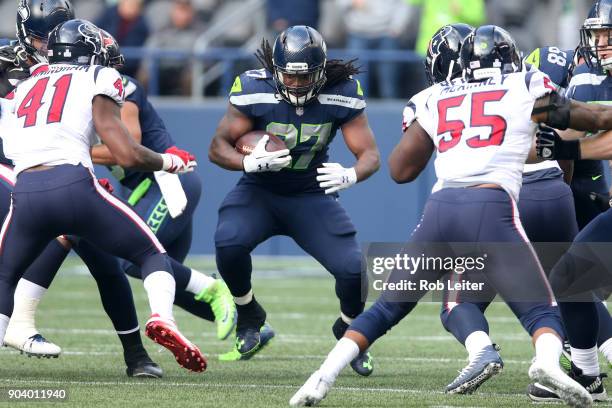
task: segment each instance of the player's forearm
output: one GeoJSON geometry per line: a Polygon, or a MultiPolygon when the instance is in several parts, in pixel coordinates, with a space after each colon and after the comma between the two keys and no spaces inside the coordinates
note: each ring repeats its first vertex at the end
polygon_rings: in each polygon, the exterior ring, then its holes
{"type": "Polygon", "coordinates": [[[607,131],[593,137],[585,138],[580,140],[580,153],[582,159],[593,160],[608,160],[612,159],[612,131],[607,131]]]}
{"type": "Polygon", "coordinates": [[[91,151],[92,161],[93,159],[94,164],[102,165],[107,166],[116,165],[117,161],[116,160],[106,145],[101,144],[93,147],[91,151]]]}
{"type": "Polygon", "coordinates": [[[588,104],[572,100],[570,113],[569,128],[582,131],[597,132],[601,130],[608,130],[612,129],[612,108],[603,105],[595,104],[588,104]]]}
{"type": "Polygon", "coordinates": [[[359,156],[357,162],[354,167],[358,182],[365,180],[377,171],[380,167],[380,157],[379,153],[377,149],[372,149],[364,152],[359,156]]]}
{"type": "Polygon", "coordinates": [[[227,170],[236,171],[241,171],[244,169],[243,164],[244,155],[237,152],[234,147],[227,142],[216,137],[213,140],[209,149],[209,160],[213,163],[227,170]]]}

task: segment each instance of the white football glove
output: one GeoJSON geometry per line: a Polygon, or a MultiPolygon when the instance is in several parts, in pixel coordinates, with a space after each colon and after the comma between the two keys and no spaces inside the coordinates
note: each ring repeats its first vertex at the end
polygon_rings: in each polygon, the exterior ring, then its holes
{"type": "Polygon", "coordinates": [[[319,183],[320,188],[325,189],[325,194],[332,194],[340,190],[345,189],[353,185],[357,182],[357,176],[354,168],[345,168],[338,163],[323,163],[323,167],[318,168],[316,172],[320,174],[316,179],[319,183]]]}
{"type": "Polygon", "coordinates": [[[277,172],[286,167],[290,166],[291,162],[291,157],[288,149],[285,149],[273,152],[269,152],[266,150],[266,146],[269,139],[269,135],[264,135],[257,144],[250,155],[245,155],[243,161],[244,171],[248,173],[267,172],[277,172]]]}

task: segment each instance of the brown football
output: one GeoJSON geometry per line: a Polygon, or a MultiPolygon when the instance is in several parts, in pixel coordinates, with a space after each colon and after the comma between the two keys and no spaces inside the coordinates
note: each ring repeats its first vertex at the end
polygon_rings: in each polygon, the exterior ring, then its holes
{"type": "Polygon", "coordinates": [[[235,148],[240,154],[249,155],[263,136],[267,134],[269,135],[269,140],[266,146],[266,151],[272,152],[282,150],[287,148],[283,140],[277,136],[264,131],[259,130],[255,131],[252,131],[245,134],[238,139],[235,144],[235,148]]]}

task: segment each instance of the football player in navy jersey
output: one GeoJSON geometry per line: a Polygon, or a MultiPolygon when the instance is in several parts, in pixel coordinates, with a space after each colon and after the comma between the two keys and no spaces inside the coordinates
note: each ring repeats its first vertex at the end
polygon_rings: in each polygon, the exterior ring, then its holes
{"type": "MultiPolygon", "coordinates": [[[[369,177],[380,167],[379,153],[365,113],[366,104],[359,83],[350,76],[358,72],[351,62],[327,59],[325,42],[316,30],[307,26],[292,26],[277,36],[273,48],[265,41],[257,54],[264,68],[245,72],[237,78],[231,90],[227,112],[220,122],[210,147],[209,158],[220,167],[235,171],[244,171],[242,178],[221,204],[215,237],[217,265],[234,298],[238,311],[236,359],[251,358],[274,334],[266,322],[266,312],[254,297],[251,285],[251,252],[258,244],[275,235],[287,235],[323,265],[336,279],[336,293],[340,301],[340,316],[332,326],[335,338],[341,338],[351,321],[363,311],[362,253],[356,239],[355,227],[338,201],[337,192],[369,177]],[[253,130],[264,130],[283,139],[288,149],[276,152],[266,152],[267,135],[261,139],[251,154],[246,156],[236,151],[234,145],[241,136],[253,130]],[[328,162],[328,146],[340,128],[344,141],[357,160],[353,166],[346,168],[337,163],[328,162]]],[[[362,376],[373,372],[369,354],[365,349],[350,365],[362,376]]]]}
{"type": "MultiPolygon", "coordinates": [[[[585,64],[576,68],[568,92],[578,98],[597,104],[609,104],[612,99],[611,72],[612,66],[612,0],[598,0],[591,9],[581,29],[581,51],[585,57],[585,64]]],[[[567,299],[568,294],[574,284],[581,284],[583,292],[589,293],[588,289],[596,290],[609,285],[607,262],[602,266],[599,260],[607,258],[600,248],[589,243],[610,242],[610,220],[612,220],[612,211],[609,209],[596,217],[584,227],[576,237],[573,245],[551,272],[551,282],[558,293],[561,300],[567,299]],[[596,276],[590,274],[594,269],[596,276]],[[591,262],[587,266],[584,261],[591,262]]],[[[601,341],[601,324],[597,317],[597,307],[600,302],[587,302],[583,297],[580,301],[560,301],[559,306],[562,313],[571,347],[572,363],[572,371],[593,378],[595,382],[600,372],[597,352],[598,346],[604,351],[612,342],[609,338],[602,346],[601,341]]],[[[541,129],[538,133],[538,152],[543,158],[562,159],[589,159],[594,160],[611,159],[612,155],[609,151],[611,132],[605,132],[577,140],[571,140],[577,135],[570,132],[560,132],[561,137],[552,129],[541,129]]],[[[595,299],[604,297],[608,295],[597,290],[595,299]]]]}

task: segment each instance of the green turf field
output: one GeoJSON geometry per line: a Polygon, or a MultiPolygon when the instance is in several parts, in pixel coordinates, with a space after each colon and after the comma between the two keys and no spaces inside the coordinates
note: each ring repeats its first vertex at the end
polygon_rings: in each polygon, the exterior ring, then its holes
{"type": "MultiPolygon", "coordinates": [[[[335,342],[331,333],[331,325],[337,316],[338,305],[333,292],[333,281],[315,263],[303,258],[293,259],[255,259],[255,292],[261,304],[267,309],[270,324],[276,329],[277,336],[269,347],[249,362],[217,362],[217,355],[230,349],[231,341],[217,341],[211,323],[200,321],[180,310],[175,313],[179,326],[208,356],[208,370],[203,374],[193,374],[179,367],[170,353],[145,339],[145,344],[153,357],[165,370],[164,380],[132,380],[125,375],[120,345],[101,306],[94,281],[73,261],[67,262],[41,306],[38,317],[38,325],[44,335],[62,346],[65,353],[58,359],[47,360],[28,358],[6,349],[0,351],[0,388],[5,392],[8,387],[26,387],[65,388],[69,396],[67,402],[55,403],[60,406],[217,407],[260,407],[287,406],[290,397],[322,361],[335,342]]],[[[443,392],[445,385],[453,379],[466,362],[464,349],[440,326],[438,304],[425,303],[374,346],[375,372],[370,378],[360,378],[349,369],[343,373],[322,406],[331,407],[516,407],[532,405],[524,394],[528,382],[527,371],[532,355],[532,349],[528,337],[503,304],[494,304],[488,313],[492,337],[501,347],[506,366],[504,372],[487,383],[473,396],[446,396],[443,392]]],[[[148,317],[148,304],[140,281],[131,280],[142,325],[148,317]]],[[[213,265],[211,259],[193,259],[187,264],[212,272],[213,265]]],[[[12,404],[17,407],[31,404],[12,404]]],[[[610,404],[596,404],[600,408],[610,404]]]]}

